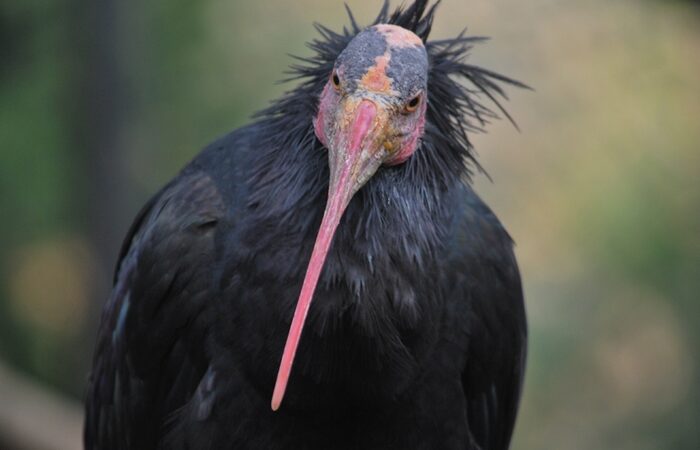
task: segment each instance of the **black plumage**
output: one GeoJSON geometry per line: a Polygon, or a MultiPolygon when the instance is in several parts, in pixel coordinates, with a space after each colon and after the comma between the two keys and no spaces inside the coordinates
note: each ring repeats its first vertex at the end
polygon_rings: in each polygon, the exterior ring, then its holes
{"type": "Polygon", "coordinates": [[[268,407],[283,346],[327,198],[329,173],[327,152],[314,134],[312,119],[317,112],[319,97],[339,54],[361,29],[350,14],[351,26],[339,34],[318,25],[321,38],[310,44],[316,54],[291,69],[300,84],[256,117],[254,122],[212,143],[144,206],[128,233],[119,258],[112,292],[103,312],[87,399],[85,441],[87,449],[507,449],[518,408],[526,350],[526,327],[521,284],[510,238],[496,217],[469,186],[470,167],[478,167],[467,135],[498,116],[486,105],[489,101],[506,114],[497,99],[505,96],[499,83],[522,85],[508,78],[465,63],[467,52],[480,38],[462,36],[444,41],[427,41],[436,8],[420,0],[391,14],[386,3],[374,23],[391,23],[415,32],[425,43],[430,66],[425,131],[417,151],[403,164],[381,168],[352,198],[336,232],[311,307],[283,406],[275,413],[268,407]]]}

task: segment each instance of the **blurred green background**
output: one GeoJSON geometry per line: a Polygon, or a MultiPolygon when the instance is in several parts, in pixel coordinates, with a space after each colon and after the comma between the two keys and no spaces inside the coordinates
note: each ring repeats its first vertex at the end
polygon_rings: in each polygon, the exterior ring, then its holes
{"type": "MultiPolygon", "coordinates": [[[[513,449],[700,449],[700,39],[700,2],[637,0],[444,0],[437,15],[433,37],[451,37],[468,25],[470,33],[495,38],[474,50],[472,61],[529,83],[537,92],[513,91],[509,107],[522,132],[501,121],[473,140],[493,183],[479,175],[474,183],[514,236],[524,280],[531,336],[525,391],[513,449]]],[[[0,448],[79,448],[80,399],[85,386],[95,331],[120,242],[139,206],[209,141],[246,122],[251,114],[290,86],[275,84],[291,61],[287,53],[308,55],[304,42],[314,37],[313,20],[340,29],[346,22],[341,0],[170,1],[4,0],[0,5],[0,312],[0,448]],[[43,444],[22,442],[22,420],[36,423],[53,407],[58,413],[43,421],[47,430],[65,434],[43,444]]],[[[380,1],[349,1],[360,22],[369,24],[378,10],[380,1]]]]}

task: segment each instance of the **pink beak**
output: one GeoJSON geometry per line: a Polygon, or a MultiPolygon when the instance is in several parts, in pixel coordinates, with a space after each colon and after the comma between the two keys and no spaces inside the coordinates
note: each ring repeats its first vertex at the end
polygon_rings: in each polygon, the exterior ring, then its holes
{"type": "Polygon", "coordinates": [[[383,127],[379,126],[377,106],[371,101],[367,100],[354,101],[350,98],[345,104],[345,115],[352,118],[349,128],[339,130],[337,139],[330,145],[329,154],[330,178],[327,204],[306,273],[283,353],[271,402],[272,410],[277,410],[283,400],[303,328],[319,278],[335,232],[342,216],[353,195],[368,181],[382,163],[386,155],[378,135],[383,127]]]}

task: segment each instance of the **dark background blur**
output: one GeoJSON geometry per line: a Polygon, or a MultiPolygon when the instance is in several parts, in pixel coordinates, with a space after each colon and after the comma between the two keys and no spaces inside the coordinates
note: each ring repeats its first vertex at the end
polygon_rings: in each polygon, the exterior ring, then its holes
{"type": "MultiPolygon", "coordinates": [[[[523,132],[502,121],[473,139],[493,183],[478,175],[475,185],[513,234],[524,279],[531,334],[525,391],[513,449],[700,449],[700,106],[700,8],[697,2],[641,0],[497,0],[445,0],[438,14],[432,37],[450,37],[468,25],[471,33],[495,38],[475,50],[471,61],[530,83],[537,92],[512,91],[510,110],[523,132]]],[[[286,54],[309,54],[303,43],[314,36],[313,20],[339,29],[346,21],[341,0],[184,1],[3,0],[0,4],[0,426],[0,449],[76,449],[80,447],[81,406],[96,328],[121,239],[139,207],[206,143],[247,121],[250,115],[288,87],[275,84],[291,60],[286,54]]],[[[381,2],[350,0],[357,17],[365,24],[373,19],[381,2]]]]}

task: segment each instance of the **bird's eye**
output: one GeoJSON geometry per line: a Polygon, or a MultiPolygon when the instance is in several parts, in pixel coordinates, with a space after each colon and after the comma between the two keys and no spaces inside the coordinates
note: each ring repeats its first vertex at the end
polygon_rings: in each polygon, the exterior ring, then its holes
{"type": "Polygon", "coordinates": [[[406,105],[405,108],[407,112],[413,112],[417,109],[420,104],[422,94],[419,94],[410,99],[409,101],[406,105]]]}
{"type": "Polygon", "coordinates": [[[337,73],[337,72],[334,71],[331,76],[331,80],[333,85],[336,89],[340,89],[340,79],[337,73]]]}

